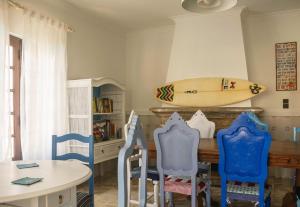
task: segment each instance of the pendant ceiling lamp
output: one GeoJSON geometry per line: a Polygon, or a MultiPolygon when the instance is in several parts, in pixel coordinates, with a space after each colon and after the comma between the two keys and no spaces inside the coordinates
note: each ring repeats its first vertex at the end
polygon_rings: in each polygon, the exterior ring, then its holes
{"type": "Polygon", "coordinates": [[[182,0],[182,7],[187,10],[192,12],[201,13],[205,13],[222,11],[227,10],[233,7],[237,4],[237,0],[182,0]]]}

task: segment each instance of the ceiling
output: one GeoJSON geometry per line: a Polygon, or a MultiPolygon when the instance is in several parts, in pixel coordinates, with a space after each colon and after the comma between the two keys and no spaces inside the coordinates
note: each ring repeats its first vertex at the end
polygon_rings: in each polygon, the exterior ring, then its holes
{"type": "MultiPolygon", "coordinates": [[[[96,15],[103,20],[113,23],[127,29],[135,29],[150,26],[167,24],[171,23],[170,17],[190,13],[181,7],[181,0],[63,0],[82,9],[84,9],[96,15]]],[[[238,6],[247,6],[250,11],[259,12],[269,12],[281,10],[297,9],[300,8],[300,0],[238,0],[238,6]]]]}

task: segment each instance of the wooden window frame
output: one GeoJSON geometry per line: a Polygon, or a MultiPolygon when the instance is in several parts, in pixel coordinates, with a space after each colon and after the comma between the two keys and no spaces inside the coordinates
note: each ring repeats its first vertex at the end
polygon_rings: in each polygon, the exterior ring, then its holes
{"type": "Polygon", "coordinates": [[[22,160],[21,140],[20,125],[20,86],[21,68],[22,46],[22,39],[12,35],[11,34],[9,38],[10,42],[10,46],[13,47],[13,54],[12,61],[13,59],[12,65],[9,70],[13,70],[13,87],[12,91],[13,95],[13,111],[12,113],[14,121],[14,127],[13,132],[15,133],[11,136],[14,138],[14,149],[13,160],[22,160]]]}

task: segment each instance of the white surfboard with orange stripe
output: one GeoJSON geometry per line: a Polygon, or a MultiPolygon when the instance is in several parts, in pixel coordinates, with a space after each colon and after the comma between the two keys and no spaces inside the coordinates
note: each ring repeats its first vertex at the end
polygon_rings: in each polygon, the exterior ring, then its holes
{"type": "Polygon", "coordinates": [[[182,80],[176,81],[169,83],[164,86],[157,88],[156,94],[156,98],[160,101],[169,104],[180,106],[205,107],[212,106],[221,106],[240,102],[251,98],[261,93],[266,90],[265,86],[258,84],[245,80],[234,78],[215,78],[199,78],[182,80]]]}

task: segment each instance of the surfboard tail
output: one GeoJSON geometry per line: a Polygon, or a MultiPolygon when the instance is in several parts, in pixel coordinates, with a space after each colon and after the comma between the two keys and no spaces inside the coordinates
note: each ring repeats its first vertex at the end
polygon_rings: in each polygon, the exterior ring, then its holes
{"type": "Polygon", "coordinates": [[[158,88],[157,87],[157,92],[156,97],[161,100],[164,101],[172,102],[174,98],[174,85],[172,84],[165,86],[158,88]]]}

